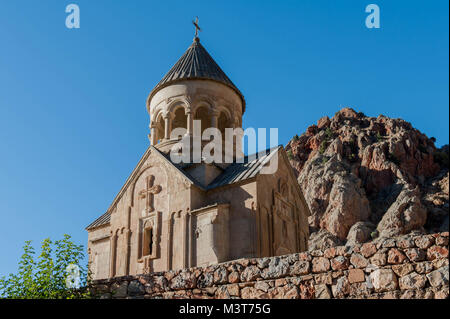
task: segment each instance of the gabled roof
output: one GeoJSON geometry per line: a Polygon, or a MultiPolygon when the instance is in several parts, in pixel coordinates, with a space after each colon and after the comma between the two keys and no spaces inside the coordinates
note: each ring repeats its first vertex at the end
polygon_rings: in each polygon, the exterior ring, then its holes
{"type": "Polygon", "coordinates": [[[102,215],[93,222],[86,227],[86,230],[94,229],[99,227],[110,223],[110,211],[108,210],[107,212],[102,215]]]}
{"type": "Polygon", "coordinates": [[[195,38],[192,44],[170,70],[155,87],[150,94],[149,101],[157,91],[175,82],[189,79],[204,80],[212,80],[223,84],[234,90],[241,98],[243,105],[243,111],[245,111],[245,101],[243,95],[239,90],[222,70],[206,50],[201,44],[199,38],[195,38]]]}
{"type": "MultiPolygon", "coordinates": [[[[146,151],[138,164],[114,200],[110,207],[111,208],[117,203],[121,196],[125,191],[128,185],[139,170],[145,160],[151,152],[159,156],[167,161],[169,165],[175,168],[180,173],[192,184],[205,191],[211,190],[219,187],[244,181],[256,177],[264,166],[283,146],[282,145],[260,152],[257,155],[245,156],[242,163],[235,162],[231,164],[214,180],[205,188],[198,182],[187,172],[183,168],[183,166],[171,162],[169,157],[165,155],[156,148],[152,146],[146,151]]],[[[111,212],[109,208],[106,212],[86,227],[86,230],[90,230],[110,223],[111,212]]]]}
{"type": "Polygon", "coordinates": [[[235,183],[239,182],[255,177],[259,173],[266,163],[268,163],[270,160],[278,151],[283,146],[278,146],[258,153],[256,157],[254,153],[252,156],[245,156],[242,163],[233,163],[226,168],[225,171],[209,184],[207,188],[208,190],[235,183]]]}
{"type": "Polygon", "coordinates": [[[156,148],[154,146],[150,145],[139,161],[135,168],[125,182],[121,189],[116,196],[107,211],[93,222],[86,227],[86,230],[90,230],[107,224],[110,222],[111,209],[120,199],[125,192],[128,186],[134,178],[139,172],[145,161],[152,152],[158,156],[166,160],[170,166],[174,167],[178,171],[192,184],[195,184],[200,187],[192,177],[188,173],[184,171],[177,165],[171,162],[169,158],[167,157],[156,148]]]}

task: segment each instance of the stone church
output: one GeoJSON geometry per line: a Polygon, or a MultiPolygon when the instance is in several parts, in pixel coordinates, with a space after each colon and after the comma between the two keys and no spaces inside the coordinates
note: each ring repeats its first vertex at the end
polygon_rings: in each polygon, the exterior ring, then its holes
{"type": "Polygon", "coordinates": [[[214,126],[222,132],[226,128],[241,128],[246,105],[243,95],[212,58],[196,36],[189,48],[149,94],[146,104],[150,119],[150,145],[105,213],[87,226],[89,262],[94,279],[99,279],[208,265],[241,258],[274,256],[298,252],[306,250],[309,233],[307,220],[310,212],[282,145],[259,154],[258,158],[244,157],[243,161],[228,163],[174,163],[169,156],[170,148],[180,140],[171,136],[171,131],[176,128],[185,128],[187,136],[194,136],[193,120],[201,121],[201,129],[214,126]],[[262,168],[275,158],[278,162],[278,168],[273,174],[262,174],[262,168]]]}

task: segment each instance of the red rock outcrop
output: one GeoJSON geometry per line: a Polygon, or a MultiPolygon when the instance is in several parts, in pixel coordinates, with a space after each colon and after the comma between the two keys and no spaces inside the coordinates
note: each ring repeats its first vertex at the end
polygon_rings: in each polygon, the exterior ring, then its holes
{"type": "Polygon", "coordinates": [[[428,231],[448,231],[448,147],[439,150],[434,146],[435,138],[429,138],[403,119],[394,119],[381,115],[377,117],[369,117],[350,108],[343,108],[331,118],[323,117],[315,124],[307,128],[306,133],[293,138],[286,147],[299,182],[312,213],[309,219],[311,231],[311,244],[315,247],[323,247],[325,243],[319,243],[317,238],[325,238],[330,245],[347,240],[351,242],[363,242],[378,236],[387,237],[401,235],[413,231],[421,233],[428,231]],[[314,236],[314,232],[322,229],[322,236],[314,236]],[[324,231],[329,235],[323,237],[324,231]]]}

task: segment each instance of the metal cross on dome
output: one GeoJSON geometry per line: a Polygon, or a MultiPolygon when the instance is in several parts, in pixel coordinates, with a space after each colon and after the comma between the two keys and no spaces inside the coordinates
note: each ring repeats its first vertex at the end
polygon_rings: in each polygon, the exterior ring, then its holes
{"type": "Polygon", "coordinates": [[[195,38],[199,37],[198,36],[198,31],[201,31],[201,29],[198,24],[198,20],[199,20],[197,16],[194,22],[193,20],[192,23],[194,24],[195,28],[195,38]]]}

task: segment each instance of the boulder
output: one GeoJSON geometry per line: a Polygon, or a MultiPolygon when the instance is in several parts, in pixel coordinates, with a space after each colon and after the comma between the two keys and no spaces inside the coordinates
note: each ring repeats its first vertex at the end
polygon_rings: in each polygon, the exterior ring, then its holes
{"type": "Polygon", "coordinates": [[[371,234],[374,230],[376,226],[369,222],[357,222],[351,227],[347,236],[347,244],[351,244],[364,243],[372,239],[371,234]]]}
{"type": "Polygon", "coordinates": [[[342,245],[343,243],[341,240],[334,235],[329,232],[325,230],[319,230],[319,231],[311,233],[309,239],[308,243],[308,247],[310,251],[317,250],[324,250],[327,248],[338,246],[342,245]]]}
{"type": "Polygon", "coordinates": [[[378,225],[377,228],[380,237],[392,237],[404,234],[420,228],[426,223],[427,213],[420,200],[420,192],[418,188],[405,187],[401,192],[395,201],[387,211],[378,225]]]}

